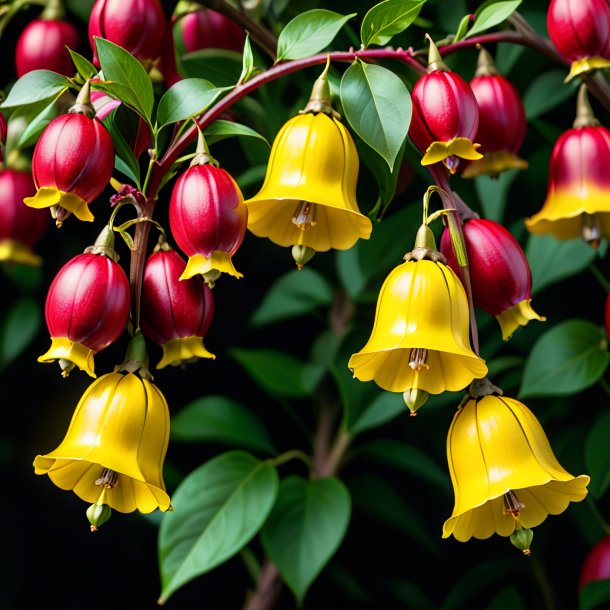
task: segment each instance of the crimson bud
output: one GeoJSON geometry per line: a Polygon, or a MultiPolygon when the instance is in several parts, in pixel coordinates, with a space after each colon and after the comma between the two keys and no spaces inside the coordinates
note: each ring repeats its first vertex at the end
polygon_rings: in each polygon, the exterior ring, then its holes
{"type": "MultiPolygon", "coordinates": [[[[519,326],[524,326],[532,319],[544,321],[531,307],[531,275],[528,262],[519,244],[510,232],[501,225],[493,221],[479,218],[471,218],[464,223],[463,230],[470,272],[474,305],[496,317],[501,327],[504,340],[508,340],[519,326]]],[[[449,265],[459,276],[459,268],[452,244],[449,229],[445,228],[441,241],[441,251],[447,259],[449,265]]]]}
{"type": "Polygon", "coordinates": [[[6,119],[0,111],[0,163],[2,163],[4,158],[4,147],[6,142],[7,132],[8,127],[6,119]]]}
{"type": "Polygon", "coordinates": [[[185,260],[164,241],[148,258],[144,273],[142,299],[142,330],[145,335],[163,347],[163,356],[156,368],[161,369],[168,365],[176,366],[186,364],[200,358],[216,358],[203,346],[203,340],[211,324],[214,308],[213,294],[210,288],[198,278],[180,281],[180,276],[185,267],[185,260]]]}
{"type": "Polygon", "coordinates": [[[182,18],[180,24],[180,29],[185,50],[190,53],[198,50],[211,48],[242,52],[245,39],[245,33],[238,25],[226,16],[211,9],[203,9],[189,14],[182,18]]]}
{"type": "Polygon", "coordinates": [[[64,377],[76,366],[94,378],[94,354],[109,346],[121,335],[127,324],[130,308],[130,290],[129,281],[123,269],[118,263],[118,256],[113,249],[114,239],[112,231],[107,226],[92,246],[70,260],[59,270],[48,291],[45,308],[45,317],[51,340],[51,348],[38,358],[39,362],[59,361],[64,377]]]}
{"type": "Polygon", "coordinates": [[[580,570],[578,585],[579,591],[583,589],[589,582],[610,579],[610,535],[596,543],[586,556],[580,570]]]}

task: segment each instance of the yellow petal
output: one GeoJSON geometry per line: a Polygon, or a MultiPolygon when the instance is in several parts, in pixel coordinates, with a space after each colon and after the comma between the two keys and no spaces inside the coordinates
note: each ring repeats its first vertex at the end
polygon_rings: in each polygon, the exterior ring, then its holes
{"type": "Polygon", "coordinates": [[[484,154],[482,159],[474,161],[467,165],[461,175],[465,178],[470,178],[481,175],[488,175],[495,177],[505,171],[516,169],[523,170],[528,168],[528,162],[514,154],[507,151],[492,151],[484,154]]]}
{"type": "Polygon", "coordinates": [[[458,137],[446,142],[442,142],[436,141],[431,143],[421,161],[421,165],[429,165],[444,161],[447,157],[454,156],[469,160],[475,160],[482,159],[483,155],[476,150],[480,145],[471,141],[470,139],[462,137],[458,137]]]}
{"type": "Polygon", "coordinates": [[[193,336],[191,337],[179,338],[170,340],[162,345],[163,353],[163,357],[155,367],[160,370],[168,365],[177,365],[195,358],[207,358],[216,359],[215,355],[207,351],[203,344],[203,338],[193,336]]]}
{"type": "Polygon", "coordinates": [[[38,357],[38,362],[47,363],[61,359],[69,361],[75,364],[78,368],[94,378],[96,377],[94,370],[94,352],[81,343],[74,342],[65,337],[51,337],[51,346],[46,353],[38,357]]]}
{"type": "Polygon", "coordinates": [[[179,279],[182,280],[189,279],[199,274],[204,274],[214,270],[226,273],[239,279],[244,275],[237,271],[233,265],[231,256],[226,252],[214,250],[208,258],[204,254],[199,254],[189,257],[186,267],[179,279]]]}
{"type": "Polygon", "coordinates": [[[41,257],[36,254],[28,247],[21,243],[14,240],[7,239],[0,242],[0,261],[2,261],[33,266],[40,266],[43,262],[41,257]]]}
{"type": "Polygon", "coordinates": [[[572,62],[569,73],[564,80],[564,83],[567,83],[575,77],[592,71],[596,69],[601,69],[610,67],[610,61],[600,56],[594,56],[590,57],[586,57],[572,62]]]}
{"type": "Polygon", "coordinates": [[[61,191],[54,187],[41,187],[33,197],[28,197],[24,198],[24,203],[30,207],[37,209],[49,208],[57,205],[73,213],[79,220],[86,221],[93,221],[94,217],[90,211],[87,202],[74,194],[61,191]]]}
{"type": "Polygon", "coordinates": [[[496,317],[501,327],[503,338],[506,342],[511,337],[515,330],[521,326],[526,326],[530,320],[546,321],[546,318],[537,314],[530,305],[532,299],[528,299],[520,302],[504,311],[496,317]]]}

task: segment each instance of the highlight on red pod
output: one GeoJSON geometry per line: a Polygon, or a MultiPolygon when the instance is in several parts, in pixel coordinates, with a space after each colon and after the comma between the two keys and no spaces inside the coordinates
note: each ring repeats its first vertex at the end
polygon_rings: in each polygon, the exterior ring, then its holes
{"type": "Polygon", "coordinates": [[[586,555],[580,569],[578,583],[578,590],[580,591],[587,585],[592,582],[610,579],[610,536],[605,536],[592,547],[586,555]]]}

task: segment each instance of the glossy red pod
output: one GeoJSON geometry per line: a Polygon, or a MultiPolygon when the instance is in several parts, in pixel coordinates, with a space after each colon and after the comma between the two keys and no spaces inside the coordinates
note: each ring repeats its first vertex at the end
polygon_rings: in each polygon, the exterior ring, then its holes
{"type": "Polygon", "coordinates": [[[39,210],[35,210],[25,206],[22,199],[33,195],[36,190],[30,173],[8,168],[0,171],[0,261],[11,262],[32,265],[41,265],[42,259],[31,250],[41,239],[49,225],[49,215],[39,210]]]}
{"type": "Polygon", "coordinates": [[[242,52],[245,39],[245,34],[242,28],[226,16],[211,9],[205,9],[188,14],[180,20],[179,27],[184,47],[187,52],[193,52],[198,50],[211,48],[242,52]]]}
{"type": "Polygon", "coordinates": [[[26,26],[18,37],[15,52],[16,75],[20,77],[33,70],[44,69],[53,71],[69,77],[74,76],[76,70],[66,47],[77,51],[80,38],[79,32],[74,25],[69,22],[58,19],[35,19],[26,26]]]}
{"type": "Polygon", "coordinates": [[[99,67],[99,61],[94,37],[104,38],[122,47],[143,62],[150,62],[159,56],[167,23],[166,16],[159,0],[96,0],[91,12],[88,27],[88,33],[93,55],[93,63],[99,67]]]}
{"type": "Polygon", "coordinates": [[[36,144],[32,160],[32,171],[35,184],[38,191],[35,197],[26,200],[27,205],[38,208],[58,206],[70,211],[81,220],[94,220],[88,206],[106,187],[111,177],[114,166],[114,147],[111,136],[99,120],[77,113],[69,113],[55,118],[45,129],[36,144]]]}
{"type": "Polygon", "coordinates": [[[169,211],[169,218],[172,235],[180,249],[190,257],[181,279],[187,279],[201,273],[208,284],[212,285],[222,271],[237,277],[241,277],[232,264],[231,257],[238,249],[244,239],[247,223],[247,210],[240,189],[228,172],[207,162],[200,165],[195,163],[178,178],[172,192],[169,211]]]}
{"type": "Polygon", "coordinates": [[[160,249],[149,256],[145,268],[142,293],[142,331],[149,338],[163,347],[163,357],[156,367],[161,368],[169,364],[178,365],[201,357],[215,358],[202,344],[211,324],[214,311],[214,298],[211,289],[198,277],[180,281],[186,262],[179,253],[165,245],[165,249],[160,249]]]}
{"type": "Polygon", "coordinates": [[[579,574],[578,585],[579,590],[583,589],[587,584],[594,581],[610,579],[610,536],[606,536],[594,545],[587,554],[581,566],[579,574]]]}
{"type": "MultiPolygon", "coordinates": [[[[487,219],[473,218],[464,223],[463,230],[469,266],[474,305],[497,318],[502,330],[503,337],[506,341],[519,326],[523,326],[531,319],[545,320],[531,308],[531,273],[527,259],[518,242],[508,230],[498,223],[487,219]]],[[[445,228],[441,240],[441,251],[446,258],[449,266],[459,275],[459,267],[453,248],[449,229],[445,228]]]]}

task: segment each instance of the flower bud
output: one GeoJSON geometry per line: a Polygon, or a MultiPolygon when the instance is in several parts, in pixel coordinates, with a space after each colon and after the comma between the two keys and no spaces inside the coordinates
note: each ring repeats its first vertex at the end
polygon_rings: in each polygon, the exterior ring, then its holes
{"type": "Polygon", "coordinates": [[[231,258],[242,243],[247,225],[247,209],[238,185],[226,171],[208,162],[196,163],[179,177],[173,189],[170,203],[169,216],[171,231],[178,246],[189,258],[186,268],[179,279],[187,279],[200,273],[211,287],[221,271],[239,278],[243,276],[234,267],[231,258]]]}
{"type": "Polygon", "coordinates": [[[159,0],[96,0],[89,18],[88,32],[93,55],[93,63],[99,67],[99,61],[94,37],[104,38],[122,47],[128,51],[142,62],[150,63],[158,57],[160,53],[167,22],[165,14],[159,0]]]}
{"type": "Polygon", "coordinates": [[[112,509],[106,504],[100,504],[94,503],[88,507],[86,514],[90,524],[92,532],[98,531],[99,527],[109,520],[112,515],[112,509]]]}
{"type": "Polygon", "coordinates": [[[291,251],[293,258],[299,270],[301,270],[305,264],[311,260],[316,253],[316,250],[307,246],[299,245],[294,245],[291,251]]]}
{"type": "MultiPolygon", "coordinates": [[[[527,324],[529,320],[536,319],[541,321],[545,320],[531,308],[531,275],[528,262],[519,244],[512,234],[501,225],[491,220],[476,218],[464,222],[463,230],[470,270],[471,282],[474,305],[496,317],[501,327],[504,340],[508,340],[516,329],[527,324]]],[[[447,259],[448,265],[458,273],[459,267],[452,247],[449,229],[445,228],[441,241],[441,251],[447,259]]]]}
{"type": "Polygon", "coordinates": [[[43,69],[50,70],[69,77],[73,76],[76,71],[70,55],[66,47],[77,50],[79,42],[79,33],[75,26],[66,21],[58,19],[35,19],[28,24],[18,37],[15,52],[16,73],[19,78],[32,70],[43,69]]]}
{"type": "Polygon", "coordinates": [[[209,48],[222,49],[242,53],[245,37],[245,33],[238,25],[226,16],[211,9],[203,9],[191,13],[182,18],[179,23],[180,32],[184,47],[187,53],[209,48]]]}
{"type": "Polygon", "coordinates": [[[529,556],[531,555],[530,547],[532,542],[533,536],[533,531],[528,528],[520,527],[513,532],[510,536],[510,542],[518,549],[522,551],[524,555],[529,556]]]}
{"type": "Polygon", "coordinates": [[[57,117],[46,127],[35,146],[32,162],[32,171],[35,185],[38,190],[35,196],[26,198],[24,203],[34,208],[50,208],[57,218],[59,226],[70,212],[81,220],[92,221],[94,218],[87,205],[100,195],[110,180],[114,166],[114,147],[111,136],[101,122],[85,115],[74,112],[57,117]]]}
{"type": "Polygon", "coordinates": [[[31,173],[12,169],[0,170],[0,261],[31,265],[40,265],[42,260],[32,249],[39,241],[48,227],[49,221],[48,214],[29,208],[23,204],[23,199],[33,194],[36,190],[30,174],[31,173]]]}
{"type": "Polygon", "coordinates": [[[594,581],[610,579],[610,536],[606,536],[597,542],[587,553],[580,569],[578,584],[578,591],[582,590],[587,584],[594,581]]]}
{"type": "Polygon", "coordinates": [[[551,0],[547,12],[547,28],[550,39],[559,53],[567,62],[571,62],[571,67],[566,82],[576,76],[596,69],[610,67],[610,6],[606,0],[551,0]]]}
{"type": "Polygon", "coordinates": [[[163,357],[156,368],[161,369],[168,365],[178,366],[201,358],[216,358],[203,346],[203,339],[207,333],[213,317],[214,301],[211,289],[198,278],[180,281],[179,278],[185,267],[185,261],[180,255],[166,245],[150,255],[147,261],[144,274],[142,298],[142,331],[149,338],[163,347],[163,357]]]}

